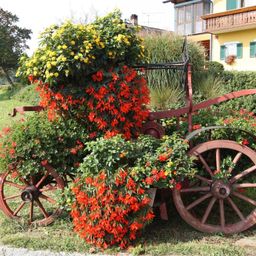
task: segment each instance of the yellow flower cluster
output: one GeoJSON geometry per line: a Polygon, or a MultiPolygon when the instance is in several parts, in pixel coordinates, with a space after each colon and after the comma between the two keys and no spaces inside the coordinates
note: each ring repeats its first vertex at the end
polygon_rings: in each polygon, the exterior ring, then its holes
{"type": "Polygon", "coordinates": [[[130,45],[129,37],[122,34],[119,34],[113,38],[117,41],[116,42],[120,43],[124,42],[126,45],[130,45]]]}
{"type": "Polygon", "coordinates": [[[18,73],[27,76],[31,74],[47,82],[51,82],[58,77],[58,83],[62,77],[64,79],[72,74],[77,73],[72,71],[73,68],[86,70],[92,66],[96,69],[97,65],[102,65],[104,59],[104,65],[108,65],[107,62],[111,63],[115,62],[119,63],[125,59],[125,55],[133,55],[129,59],[136,59],[143,56],[144,49],[142,48],[140,39],[134,36],[131,28],[127,28],[125,23],[121,19],[121,13],[116,13],[112,13],[102,18],[98,18],[93,24],[73,24],[68,21],[59,26],[54,25],[45,30],[41,35],[41,41],[39,47],[32,57],[22,61],[24,66],[19,69],[18,73]]]}

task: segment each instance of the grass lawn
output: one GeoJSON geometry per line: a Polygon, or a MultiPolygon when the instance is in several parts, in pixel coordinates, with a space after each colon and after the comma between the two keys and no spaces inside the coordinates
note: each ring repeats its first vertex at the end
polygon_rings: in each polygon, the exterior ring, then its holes
{"type": "Polygon", "coordinates": [[[13,108],[16,107],[21,106],[30,105],[29,103],[16,100],[10,99],[11,94],[5,87],[1,88],[0,86],[0,130],[2,130],[2,128],[11,124],[12,123],[19,121],[22,117],[21,115],[17,115],[17,116],[13,118],[8,115],[10,113],[12,113],[13,108]]]}
{"type": "MultiPolygon", "coordinates": [[[[202,233],[195,230],[182,221],[178,215],[171,201],[169,207],[169,221],[163,221],[156,218],[154,222],[146,228],[141,237],[129,248],[127,252],[136,255],[144,254],[151,255],[197,255],[218,256],[255,255],[255,248],[242,248],[235,245],[236,241],[247,236],[256,239],[256,231],[255,227],[247,232],[238,235],[226,236],[222,234],[212,235],[202,233]]],[[[79,239],[77,235],[72,232],[72,224],[67,213],[65,213],[51,225],[47,227],[40,227],[36,228],[27,226],[26,224],[13,221],[6,218],[0,210],[0,244],[7,244],[16,247],[22,247],[36,249],[48,249],[54,251],[64,251],[93,252],[92,248],[79,239]]],[[[9,118],[8,114],[14,106],[18,106],[27,105],[26,102],[22,102],[11,100],[5,90],[0,90],[0,129],[12,122],[19,120],[20,116],[15,119],[9,118]]],[[[118,247],[104,252],[114,254],[120,251],[118,247]]]]}

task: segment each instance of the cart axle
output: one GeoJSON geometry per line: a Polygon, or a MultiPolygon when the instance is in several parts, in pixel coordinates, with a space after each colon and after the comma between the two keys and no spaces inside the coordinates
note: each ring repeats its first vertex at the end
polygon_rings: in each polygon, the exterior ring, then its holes
{"type": "Polygon", "coordinates": [[[221,199],[225,199],[225,198],[229,197],[230,193],[231,193],[231,189],[230,185],[224,182],[225,181],[218,180],[216,181],[212,184],[211,191],[213,195],[217,198],[221,199]]]}
{"type": "Polygon", "coordinates": [[[32,186],[34,185],[26,187],[23,191],[22,190],[21,197],[22,201],[27,202],[31,202],[38,199],[38,198],[40,194],[39,190],[34,186],[32,186]]]}

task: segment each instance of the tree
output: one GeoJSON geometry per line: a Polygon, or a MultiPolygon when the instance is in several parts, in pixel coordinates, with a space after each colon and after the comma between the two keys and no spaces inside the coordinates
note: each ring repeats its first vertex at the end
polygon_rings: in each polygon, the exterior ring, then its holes
{"type": "Polygon", "coordinates": [[[0,8],[0,74],[2,70],[2,72],[6,77],[9,83],[13,86],[13,82],[9,74],[10,70],[11,70],[17,67],[18,61],[21,55],[28,47],[25,40],[30,39],[31,30],[19,27],[15,24],[20,20],[17,16],[8,11],[6,11],[0,8]]]}

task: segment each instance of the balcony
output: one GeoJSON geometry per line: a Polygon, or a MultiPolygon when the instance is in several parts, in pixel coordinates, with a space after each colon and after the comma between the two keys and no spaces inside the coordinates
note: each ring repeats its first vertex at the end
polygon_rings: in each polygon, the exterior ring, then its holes
{"type": "Polygon", "coordinates": [[[205,32],[213,33],[214,34],[218,34],[222,33],[248,29],[256,28],[256,6],[252,6],[224,12],[205,15],[201,17],[202,19],[206,21],[206,25],[205,32]]]}

